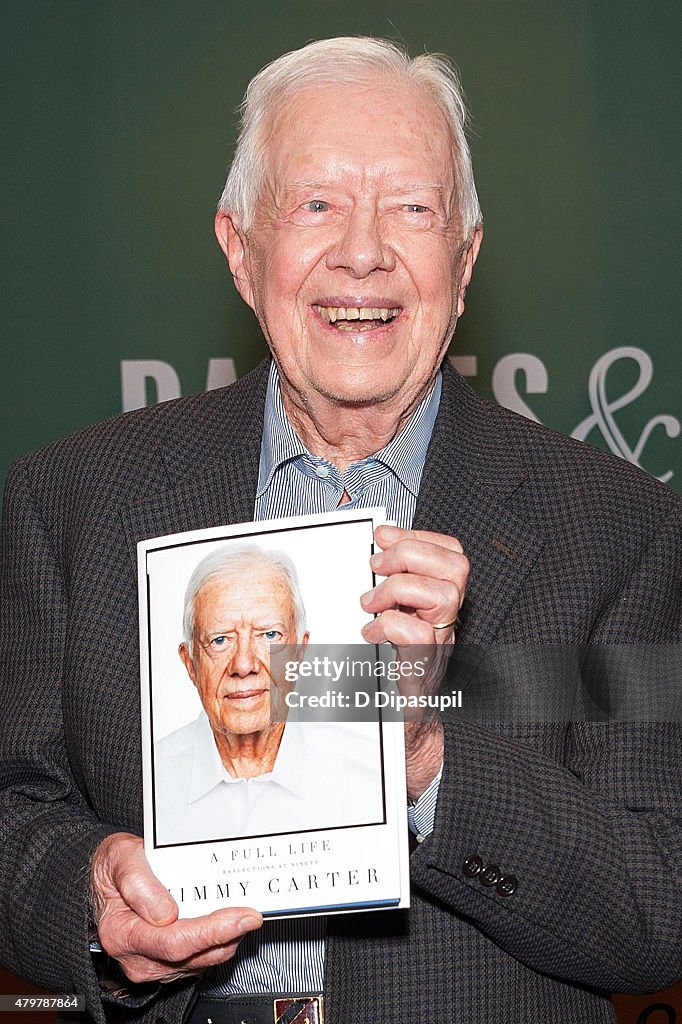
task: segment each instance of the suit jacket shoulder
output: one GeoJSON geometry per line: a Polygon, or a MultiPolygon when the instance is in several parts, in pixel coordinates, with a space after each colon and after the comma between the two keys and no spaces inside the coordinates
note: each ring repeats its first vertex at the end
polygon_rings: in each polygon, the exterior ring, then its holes
{"type": "Polygon", "coordinates": [[[424,470],[414,526],[455,536],[461,541],[472,566],[460,638],[480,643],[507,634],[518,639],[557,642],[583,642],[592,637],[600,616],[616,603],[626,586],[634,600],[638,575],[642,575],[641,603],[630,611],[628,629],[610,640],[661,639],[679,636],[682,566],[682,499],[638,468],[586,444],[564,436],[481,398],[446,364],[442,399],[424,470]],[[664,601],[658,633],[651,608],[664,601]]]}
{"type": "Polygon", "coordinates": [[[212,467],[236,448],[246,459],[260,442],[269,363],[267,359],[247,375],[228,387],[166,402],[113,417],[86,427],[21,458],[15,465],[25,472],[36,491],[48,493],[53,501],[79,494],[83,500],[110,506],[148,497],[153,491],[175,485],[212,467]]]}

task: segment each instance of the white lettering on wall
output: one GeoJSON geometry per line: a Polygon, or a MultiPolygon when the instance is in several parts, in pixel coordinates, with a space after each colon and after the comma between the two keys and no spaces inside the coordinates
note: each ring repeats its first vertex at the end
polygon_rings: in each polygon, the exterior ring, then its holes
{"type": "Polygon", "coordinates": [[[522,371],[525,377],[525,394],[546,394],[548,390],[548,375],[545,365],[538,357],[528,353],[515,352],[504,356],[495,364],[491,384],[493,393],[498,403],[537,422],[541,422],[519,394],[516,384],[517,372],[522,371]]]}
{"type": "MultiPolygon", "coordinates": [[[[653,362],[648,353],[637,347],[623,346],[610,350],[597,360],[589,375],[587,389],[592,413],[574,428],[571,436],[584,441],[594,429],[598,430],[612,452],[628,461],[640,466],[645,447],[654,429],[661,425],[670,440],[682,434],[681,420],[671,415],[660,413],[646,422],[634,446],[629,445],[612,414],[639,398],[648,388],[653,378],[653,362]],[[638,381],[620,397],[609,400],[606,385],[608,370],[621,359],[635,360],[639,367],[638,381]]],[[[548,374],[546,366],[539,357],[527,352],[512,352],[499,359],[494,368],[491,383],[493,394],[498,403],[536,422],[541,422],[525,400],[526,395],[548,393],[548,374]],[[522,395],[517,385],[519,371],[523,374],[525,388],[522,395]]],[[[170,363],[158,360],[122,360],[121,368],[122,408],[128,411],[182,396],[179,375],[170,363]]],[[[237,379],[234,358],[210,358],[207,366],[206,391],[213,390],[234,383],[237,379]]],[[[472,355],[449,356],[450,363],[465,377],[478,376],[477,357],[472,355]]],[[[657,479],[667,483],[674,474],[670,469],[657,479]]]]}
{"type": "Polygon", "coordinates": [[[160,402],[180,397],[181,393],[180,380],[175,370],[169,363],[158,360],[121,360],[122,409],[126,412],[160,402]],[[155,386],[156,396],[147,402],[147,386],[149,381],[155,386]]]}
{"type": "Polygon", "coordinates": [[[206,391],[214,390],[234,383],[237,379],[235,363],[233,358],[209,358],[206,385],[206,391]]]}
{"type": "MultiPolygon", "coordinates": [[[[648,388],[653,378],[653,363],[649,354],[640,348],[629,346],[622,346],[606,353],[597,360],[590,373],[588,381],[588,394],[592,413],[573,429],[572,436],[584,441],[593,429],[597,428],[613,453],[641,467],[640,460],[650,435],[656,426],[662,426],[670,439],[676,438],[682,430],[682,426],[677,418],[667,414],[660,414],[653,417],[645,424],[635,445],[631,448],[615,420],[613,413],[639,398],[648,388]],[[607,394],[607,374],[612,365],[623,359],[635,360],[639,368],[639,375],[635,384],[620,397],[610,401],[607,394]]],[[[669,471],[657,478],[663,482],[667,482],[673,477],[673,471],[669,471]]]]}
{"type": "Polygon", "coordinates": [[[453,367],[464,377],[474,377],[478,375],[478,370],[477,357],[469,355],[458,355],[454,356],[450,356],[449,360],[453,367]]]}
{"type": "MultiPolygon", "coordinates": [[[[122,360],[121,365],[122,410],[125,412],[181,397],[181,384],[177,372],[170,363],[158,360],[122,360]],[[150,384],[153,390],[148,400],[150,384]]],[[[235,363],[233,358],[210,358],[208,364],[205,390],[209,391],[234,383],[237,379],[235,363]]]]}

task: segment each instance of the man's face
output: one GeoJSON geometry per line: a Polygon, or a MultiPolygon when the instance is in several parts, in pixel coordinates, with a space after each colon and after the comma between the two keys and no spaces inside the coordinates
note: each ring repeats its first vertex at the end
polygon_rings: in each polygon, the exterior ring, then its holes
{"type": "Polygon", "coordinates": [[[303,89],[277,113],[272,127],[266,183],[247,237],[227,215],[217,215],[216,230],[243,298],[254,308],[286,384],[310,404],[321,396],[337,404],[390,403],[386,409],[408,410],[431,383],[453,332],[481,238],[464,247],[457,212],[450,136],[442,114],[422,88],[389,87],[379,81],[371,87],[339,85],[303,89]]]}
{"type": "MultiPolygon", "coordinates": [[[[244,572],[227,572],[207,582],[196,595],[195,604],[193,652],[184,643],[180,647],[180,656],[198,692],[214,733],[240,735],[262,732],[271,722],[271,700],[273,717],[285,718],[284,691],[278,688],[283,681],[272,678],[269,671],[269,652],[273,645],[296,644],[295,613],[290,588],[276,569],[258,564],[245,580],[244,572]]],[[[307,641],[307,634],[302,639],[304,645],[307,641]]]]}

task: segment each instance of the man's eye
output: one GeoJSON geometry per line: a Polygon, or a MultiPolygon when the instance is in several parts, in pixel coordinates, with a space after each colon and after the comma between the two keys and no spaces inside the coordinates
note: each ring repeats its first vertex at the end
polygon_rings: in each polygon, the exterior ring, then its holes
{"type": "Polygon", "coordinates": [[[329,204],[323,201],[318,200],[314,200],[304,204],[303,208],[309,212],[318,213],[326,212],[329,208],[329,204]]]}
{"type": "Polygon", "coordinates": [[[278,630],[272,629],[264,632],[263,637],[269,642],[275,642],[280,639],[282,634],[278,630]]]}
{"type": "Polygon", "coordinates": [[[210,646],[216,649],[219,649],[223,647],[227,644],[227,637],[224,635],[220,635],[211,639],[210,646]]]}
{"type": "Polygon", "coordinates": [[[406,212],[411,213],[419,214],[428,212],[429,208],[425,206],[418,204],[407,204],[404,208],[406,212]]]}

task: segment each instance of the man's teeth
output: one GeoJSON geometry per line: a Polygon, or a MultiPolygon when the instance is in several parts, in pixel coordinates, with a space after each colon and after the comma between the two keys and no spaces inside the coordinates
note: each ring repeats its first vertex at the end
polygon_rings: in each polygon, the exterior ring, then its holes
{"type": "Polygon", "coordinates": [[[313,307],[327,323],[335,323],[340,320],[380,320],[385,322],[398,316],[401,311],[401,307],[388,308],[384,307],[332,307],[317,305],[313,307]]]}

